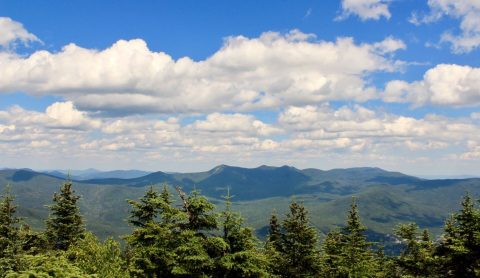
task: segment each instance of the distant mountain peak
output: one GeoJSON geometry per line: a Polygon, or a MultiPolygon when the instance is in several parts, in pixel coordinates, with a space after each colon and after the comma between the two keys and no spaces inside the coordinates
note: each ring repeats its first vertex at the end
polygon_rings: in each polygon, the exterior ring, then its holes
{"type": "Polygon", "coordinates": [[[256,168],[257,169],[273,169],[277,167],[272,166],[264,165],[262,165],[256,168]]]}
{"type": "Polygon", "coordinates": [[[225,164],[220,164],[222,165],[219,165],[213,168],[209,171],[210,173],[215,174],[220,172],[228,168],[232,168],[232,166],[229,166],[225,164]]]}

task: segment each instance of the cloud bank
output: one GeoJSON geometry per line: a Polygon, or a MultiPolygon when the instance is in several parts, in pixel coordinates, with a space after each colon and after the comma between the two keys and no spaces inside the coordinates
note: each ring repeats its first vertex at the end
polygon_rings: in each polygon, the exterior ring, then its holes
{"type": "Polygon", "coordinates": [[[302,105],[337,100],[351,100],[363,102],[377,97],[377,89],[363,78],[374,72],[399,70],[403,62],[391,58],[391,54],[406,47],[402,41],[390,37],[374,44],[356,44],[352,38],[340,38],[333,42],[316,40],[314,36],[295,31],[285,34],[268,32],[255,39],[239,36],[226,38],[223,47],[206,60],[198,61],[185,57],[175,61],[167,53],[151,51],[143,40],[118,41],[109,48],[100,51],[82,48],[74,44],[66,45],[58,54],[38,50],[26,58],[10,53],[0,53],[0,93],[20,91],[36,95],[56,95],[73,102],[82,110],[118,113],[204,113],[210,111],[248,111],[292,105],[302,105]]]}
{"type": "MultiPolygon", "coordinates": [[[[408,49],[405,42],[392,36],[370,43],[360,43],[349,37],[341,37],[329,42],[296,30],[286,33],[266,32],[257,37],[232,36],[225,39],[223,45],[209,57],[198,61],[185,57],[175,60],[168,53],[150,50],[143,39],[121,40],[104,49],[87,49],[72,43],[55,52],[36,50],[28,55],[15,54],[15,43],[27,44],[39,40],[19,23],[7,18],[0,18],[0,49],[0,94],[19,92],[34,96],[56,96],[59,100],[38,111],[26,109],[16,105],[0,110],[0,152],[5,160],[22,164],[27,158],[36,162],[40,168],[44,165],[70,165],[74,167],[89,167],[92,162],[116,167],[177,170],[175,164],[192,165],[189,169],[203,170],[227,160],[238,165],[267,164],[289,164],[311,166],[315,163],[328,163],[328,167],[346,167],[358,165],[390,165],[398,169],[398,161],[424,164],[480,161],[480,117],[476,111],[467,116],[451,117],[430,113],[413,117],[390,112],[382,107],[391,103],[405,103],[414,109],[420,107],[447,107],[451,109],[480,106],[480,69],[472,66],[452,64],[439,64],[425,71],[423,78],[412,81],[398,79],[386,81],[384,88],[375,86],[371,79],[377,74],[399,73],[409,65],[396,57],[397,52],[408,49]]],[[[389,1],[342,1],[345,16],[358,15],[362,20],[390,18],[389,1]]],[[[419,23],[435,20],[440,16],[433,13],[431,17],[416,18],[419,23]]]]}

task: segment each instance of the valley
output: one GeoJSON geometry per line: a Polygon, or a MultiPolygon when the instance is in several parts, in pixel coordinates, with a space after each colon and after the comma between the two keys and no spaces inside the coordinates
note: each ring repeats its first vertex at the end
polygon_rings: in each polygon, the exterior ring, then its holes
{"type": "MultiPolygon", "coordinates": [[[[172,187],[179,186],[186,192],[196,189],[206,196],[220,209],[225,205],[222,198],[226,193],[228,187],[233,197],[233,208],[241,213],[247,224],[253,227],[260,238],[265,237],[267,224],[272,211],[276,211],[280,217],[286,212],[291,200],[301,201],[309,211],[312,223],[323,235],[332,228],[344,224],[352,196],[356,197],[363,223],[368,227],[370,236],[380,236],[392,234],[392,228],[399,223],[415,222],[422,228],[427,228],[437,235],[441,232],[445,219],[450,212],[458,210],[461,198],[467,191],[477,199],[480,194],[480,178],[428,180],[376,168],[361,168],[335,169],[326,171],[317,169],[299,169],[288,166],[277,167],[263,166],[255,168],[245,168],[221,165],[208,171],[193,173],[172,173],[156,172],[133,178],[108,177],[83,180],[73,180],[75,191],[82,196],[79,202],[81,214],[85,217],[87,228],[101,238],[112,236],[117,237],[130,233],[131,229],[126,222],[129,211],[128,199],[139,199],[151,184],[160,189],[165,183],[172,187]]],[[[46,205],[51,204],[53,193],[58,191],[64,179],[48,173],[37,172],[27,169],[0,170],[0,190],[10,183],[20,215],[35,229],[42,229],[49,211],[46,205]]]]}

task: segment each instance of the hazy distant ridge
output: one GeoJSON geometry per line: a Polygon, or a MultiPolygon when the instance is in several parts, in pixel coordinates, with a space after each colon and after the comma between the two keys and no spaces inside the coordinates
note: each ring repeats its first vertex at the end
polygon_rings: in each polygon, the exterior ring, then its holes
{"type": "MultiPolygon", "coordinates": [[[[88,227],[101,237],[112,235],[120,235],[129,232],[129,228],[125,220],[128,216],[129,207],[126,200],[139,198],[146,190],[145,186],[167,184],[171,186],[180,186],[186,191],[196,188],[218,205],[222,205],[222,199],[228,188],[234,196],[235,206],[246,219],[248,223],[263,233],[270,213],[275,208],[281,215],[293,198],[301,200],[311,212],[313,223],[321,230],[327,231],[330,227],[344,223],[346,212],[351,201],[351,196],[356,196],[366,225],[375,233],[391,233],[391,227],[403,222],[416,222],[422,227],[439,231],[449,212],[457,210],[462,196],[467,192],[480,197],[480,178],[429,180],[376,168],[355,168],[326,170],[312,169],[299,169],[288,166],[277,167],[265,166],[254,168],[246,168],[221,165],[208,171],[192,173],[166,173],[161,171],[131,178],[121,178],[115,177],[78,180],[73,176],[75,189],[82,197],[80,204],[82,213],[86,218],[88,227]]],[[[25,216],[33,227],[41,227],[48,213],[45,205],[52,203],[52,194],[57,191],[64,178],[47,173],[36,172],[29,169],[0,170],[0,187],[11,184],[21,216],[25,216]]]]}

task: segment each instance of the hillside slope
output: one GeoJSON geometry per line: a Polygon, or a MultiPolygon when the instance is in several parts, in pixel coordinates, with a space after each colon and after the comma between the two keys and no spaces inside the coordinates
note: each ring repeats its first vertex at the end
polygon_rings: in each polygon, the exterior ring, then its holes
{"type": "MultiPolygon", "coordinates": [[[[80,202],[81,212],[85,216],[88,228],[101,237],[122,235],[130,231],[126,221],[129,209],[126,200],[139,198],[146,190],[145,186],[152,185],[160,187],[163,182],[173,186],[181,186],[186,191],[197,188],[221,208],[223,204],[221,198],[229,187],[234,196],[234,207],[239,210],[249,223],[262,234],[273,209],[283,215],[292,199],[301,200],[310,211],[313,224],[324,232],[334,226],[343,224],[352,196],[357,196],[360,211],[365,223],[374,233],[391,233],[391,229],[398,223],[415,221],[422,227],[438,232],[448,214],[458,208],[461,197],[468,191],[476,197],[480,196],[480,179],[425,180],[395,172],[390,172],[377,168],[362,168],[340,169],[325,171],[314,169],[300,170],[290,166],[276,167],[263,166],[251,169],[221,165],[209,171],[197,173],[170,173],[156,172],[142,177],[130,179],[97,179],[85,181],[74,181],[74,188],[82,197],[80,202]]],[[[0,189],[6,185],[11,184],[21,216],[25,217],[27,222],[37,228],[43,228],[43,220],[48,216],[48,209],[44,206],[51,203],[53,193],[58,190],[63,180],[54,176],[29,170],[0,170],[0,189]]]]}

